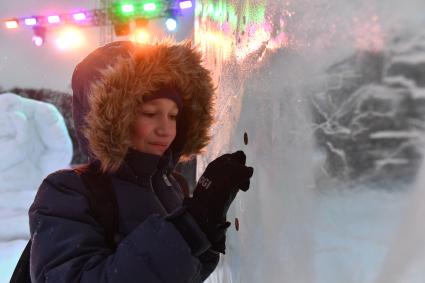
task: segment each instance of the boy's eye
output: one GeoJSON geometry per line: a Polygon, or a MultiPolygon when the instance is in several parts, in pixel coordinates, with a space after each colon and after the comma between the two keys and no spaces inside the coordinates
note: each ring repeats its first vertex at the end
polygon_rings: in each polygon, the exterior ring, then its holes
{"type": "Polygon", "coordinates": [[[152,117],[156,114],[153,112],[143,112],[142,115],[144,116],[151,117],[152,117]]]}

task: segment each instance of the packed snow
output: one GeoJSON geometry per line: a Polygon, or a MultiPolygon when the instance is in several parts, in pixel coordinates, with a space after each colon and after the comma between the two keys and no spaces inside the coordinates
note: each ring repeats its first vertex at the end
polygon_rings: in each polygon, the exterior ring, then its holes
{"type": "Polygon", "coordinates": [[[0,272],[0,283],[8,282],[20,254],[29,238],[28,209],[34,198],[37,189],[43,178],[48,174],[56,170],[69,167],[73,153],[72,144],[62,116],[56,108],[50,104],[21,97],[12,93],[0,94],[0,213],[0,272]]]}

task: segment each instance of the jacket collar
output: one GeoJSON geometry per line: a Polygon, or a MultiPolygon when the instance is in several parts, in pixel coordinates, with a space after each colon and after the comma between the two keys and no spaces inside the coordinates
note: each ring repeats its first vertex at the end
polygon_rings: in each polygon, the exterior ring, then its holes
{"type": "Polygon", "coordinates": [[[173,170],[177,162],[176,161],[171,150],[167,150],[162,156],[146,153],[141,152],[133,149],[129,149],[121,165],[115,174],[119,177],[130,181],[137,182],[143,180],[147,178],[151,178],[154,174],[158,172],[163,174],[173,170]]]}

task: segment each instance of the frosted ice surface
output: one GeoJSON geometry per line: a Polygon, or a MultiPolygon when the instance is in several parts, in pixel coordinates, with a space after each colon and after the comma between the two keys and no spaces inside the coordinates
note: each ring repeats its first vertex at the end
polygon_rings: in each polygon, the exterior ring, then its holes
{"type": "Polygon", "coordinates": [[[392,1],[218,1],[201,0],[197,8],[195,39],[205,54],[207,67],[213,70],[218,87],[216,123],[212,133],[212,142],[206,154],[198,158],[198,174],[202,173],[208,161],[222,153],[242,149],[247,153],[247,163],[256,167],[250,190],[237,196],[228,219],[233,222],[238,218],[239,232],[233,226],[228,229],[227,253],[209,279],[208,283],[253,282],[309,282],[328,283],[423,282],[425,259],[423,228],[418,219],[425,189],[417,176],[425,176],[425,169],[421,169],[423,146],[424,99],[425,77],[423,69],[424,47],[425,2],[416,0],[402,2],[392,1]],[[245,131],[249,138],[248,146],[242,142],[245,131]]]}

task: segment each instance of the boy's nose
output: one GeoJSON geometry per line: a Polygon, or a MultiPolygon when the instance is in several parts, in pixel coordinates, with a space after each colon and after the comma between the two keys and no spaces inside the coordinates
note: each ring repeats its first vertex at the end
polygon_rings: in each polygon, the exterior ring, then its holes
{"type": "Polygon", "coordinates": [[[175,127],[175,126],[172,121],[170,121],[167,119],[161,119],[161,120],[157,128],[157,133],[162,136],[168,136],[172,134],[173,132],[173,127],[175,127]]]}

